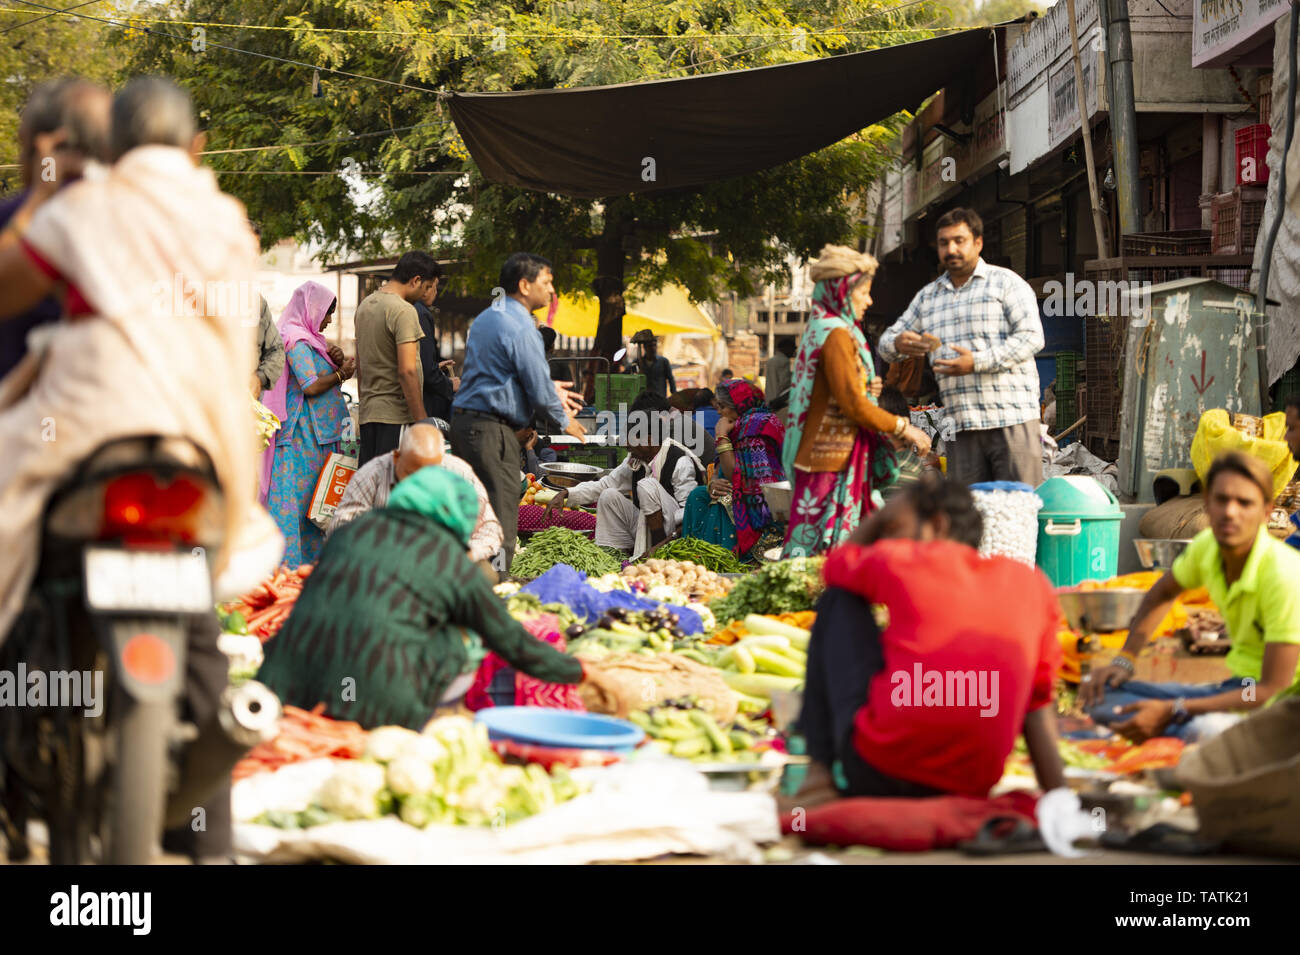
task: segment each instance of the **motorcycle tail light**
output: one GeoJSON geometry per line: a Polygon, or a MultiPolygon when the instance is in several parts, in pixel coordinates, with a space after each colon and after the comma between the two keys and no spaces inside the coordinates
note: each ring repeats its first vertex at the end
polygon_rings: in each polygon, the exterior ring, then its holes
{"type": "Polygon", "coordinates": [[[153,473],[140,472],[123,475],[109,481],[105,484],[100,539],[120,539],[126,544],[174,541],[190,544],[198,539],[203,516],[205,491],[199,482],[187,475],[178,475],[168,481],[153,473]]]}

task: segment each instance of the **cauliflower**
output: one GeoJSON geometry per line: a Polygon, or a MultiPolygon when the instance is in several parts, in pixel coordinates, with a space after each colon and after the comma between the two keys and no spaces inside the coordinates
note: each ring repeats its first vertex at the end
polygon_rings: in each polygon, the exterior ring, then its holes
{"type": "Polygon", "coordinates": [[[432,720],[424,729],[424,735],[433,737],[438,741],[444,744],[450,744],[454,742],[463,740],[468,742],[473,740],[475,736],[475,725],[472,719],[462,716],[447,716],[432,720]]]}
{"type": "Polygon", "coordinates": [[[317,801],[323,809],[347,819],[365,819],[376,818],[382,814],[384,806],[385,768],[375,763],[360,761],[341,761],[333,774],[326,780],[317,797],[317,801]]]}
{"type": "Polygon", "coordinates": [[[424,828],[431,824],[443,822],[447,815],[447,811],[442,801],[436,796],[427,793],[422,795],[408,797],[403,799],[400,810],[400,817],[403,822],[418,828],[424,828]]]}
{"type": "Polygon", "coordinates": [[[385,764],[395,758],[403,745],[420,735],[405,727],[397,726],[384,726],[373,730],[368,736],[364,756],[385,764]]]}
{"type": "Polygon", "coordinates": [[[413,756],[430,765],[435,765],[442,761],[448,754],[448,750],[439,740],[432,736],[418,734],[402,744],[398,751],[398,758],[413,756]]]}
{"type": "Polygon", "coordinates": [[[716,619],[712,612],[706,604],[698,602],[686,603],[687,608],[696,612],[701,619],[704,633],[708,633],[715,629],[717,625],[716,619]]]}
{"type": "Polygon", "coordinates": [[[645,596],[650,599],[670,604],[680,605],[684,603],[686,598],[673,586],[669,584],[659,584],[649,589],[645,596]]]}
{"type": "MultiPolygon", "coordinates": [[[[516,593],[520,590],[522,585],[516,582],[505,582],[496,585],[492,588],[495,594],[502,597],[508,597],[516,593]]],[[[522,553],[524,549],[520,548],[518,553],[522,553]]]]}
{"type": "Polygon", "coordinates": [[[397,757],[388,764],[386,778],[389,789],[399,796],[412,796],[427,793],[433,790],[437,783],[437,778],[432,765],[415,755],[405,754],[397,757]]]}

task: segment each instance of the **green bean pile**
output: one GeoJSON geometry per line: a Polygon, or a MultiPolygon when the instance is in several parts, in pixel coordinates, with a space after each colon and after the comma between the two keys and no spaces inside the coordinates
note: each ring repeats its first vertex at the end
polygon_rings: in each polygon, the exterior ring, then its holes
{"type": "Polygon", "coordinates": [[[553,527],[533,535],[525,548],[514,555],[509,572],[514,577],[532,579],[541,575],[558,563],[567,564],[591,577],[617,572],[621,569],[621,563],[583,534],[561,527],[553,527]]]}
{"type": "Polygon", "coordinates": [[[689,561],[705,567],[715,573],[739,573],[744,569],[737,557],[728,549],[700,539],[683,537],[666,542],[645,558],[666,560],[689,561]]]}

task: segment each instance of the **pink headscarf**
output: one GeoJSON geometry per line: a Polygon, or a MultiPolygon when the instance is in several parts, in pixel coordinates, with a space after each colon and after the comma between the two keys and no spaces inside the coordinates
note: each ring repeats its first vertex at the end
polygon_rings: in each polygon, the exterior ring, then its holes
{"type": "MultiPolygon", "coordinates": [[[[319,328],[327,311],[336,298],[335,293],[318,282],[306,281],[295,290],[277,325],[285,347],[286,363],[284,371],[272,387],[263,393],[262,403],[283,422],[287,412],[287,384],[291,371],[288,365],[288,352],[294,345],[304,342],[311,346],[331,368],[337,368],[328,353],[328,342],[319,328]]],[[[274,439],[263,455],[262,468],[261,501],[266,502],[273,467],[275,444],[274,439]]]]}

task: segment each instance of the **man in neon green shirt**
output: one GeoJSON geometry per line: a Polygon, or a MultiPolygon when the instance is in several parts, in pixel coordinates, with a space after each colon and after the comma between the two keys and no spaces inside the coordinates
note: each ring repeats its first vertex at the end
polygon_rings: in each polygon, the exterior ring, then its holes
{"type": "Polygon", "coordinates": [[[1206,498],[1210,527],[1196,536],[1170,569],[1149,591],[1134,616],[1124,649],[1110,664],[1094,671],[1081,686],[1079,700],[1095,721],[1138,743],[1153,736],[1173,736],[1192,742],[1221,732],[1247,712],[1300,690],[1300,554],[1266,531],[1274,492],[1271,474],[1262,461],[1236,451],[1217,457],[1206,478],[1206,498]],[[1137,653],[1181,593],[1204,585],[1224,618],[1232,647],[1225,661],[1233,677],[1218,684],[1147,683],[1130,679],[1137,653]]]}

